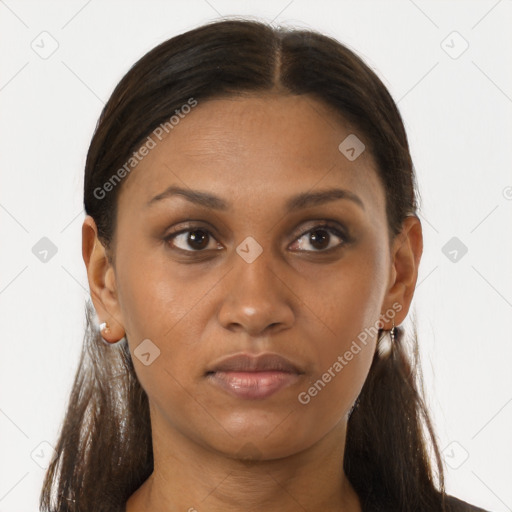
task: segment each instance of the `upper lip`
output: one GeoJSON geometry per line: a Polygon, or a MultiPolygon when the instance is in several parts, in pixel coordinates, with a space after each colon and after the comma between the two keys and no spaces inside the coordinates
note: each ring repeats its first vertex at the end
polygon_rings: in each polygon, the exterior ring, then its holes
{"type": "Polygon", "coordinates": [[[206,373],[225,371],[255,372],[260,371],[281,371],[291,373],[305,373],[299,367],[284,357],[277,354],[269,353],[254,355],[243,353],[239,353],[226,357],[222,358],[209,367],[206,373]]]}

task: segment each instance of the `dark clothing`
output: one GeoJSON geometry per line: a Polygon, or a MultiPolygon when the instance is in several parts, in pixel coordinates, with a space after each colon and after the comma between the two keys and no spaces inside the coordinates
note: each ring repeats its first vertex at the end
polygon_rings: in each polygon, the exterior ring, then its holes
{"type": "Polygon", "coordinates": [[[446,503],[450,505],[447,507],[449,512],[491,512],[470,504],[455,497],[451,496],[447,496],[446,503]]]}

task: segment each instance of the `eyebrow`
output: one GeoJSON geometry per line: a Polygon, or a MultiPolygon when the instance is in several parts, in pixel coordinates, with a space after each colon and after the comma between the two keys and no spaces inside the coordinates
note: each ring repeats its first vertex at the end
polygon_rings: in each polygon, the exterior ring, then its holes
{"type": "MultiPolygon", "coordinates": [[[[307,192],[301,193],[288,199],[285,204],[285,210],[288,212],[299,209],[315,206],[336,200],[345,199],[353,202],[365,210],[364,204],[360,197],[348,190],[337,188],[332,188],[314,192],[307,192]]],[[[173,185],[151,199],[146,206],[150,207],[162,200],[170,198],[174,196],[180,196],[192,203],[207,208],[222,211],[230,210],[230,204],[223,199],[207,192],[183,188],[173,185]]]]}

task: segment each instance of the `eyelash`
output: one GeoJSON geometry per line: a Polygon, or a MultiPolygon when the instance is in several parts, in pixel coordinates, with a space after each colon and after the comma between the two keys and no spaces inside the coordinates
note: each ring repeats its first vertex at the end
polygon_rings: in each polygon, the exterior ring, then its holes
{"type": "MultiPolygon", "coordinates": [[[[294,242],[300,239],[306,235],[316,231],[324,230],[344,240],[339,245],[323,250],[299,250],[296,252],[312,253],[325,254],[330,253],[341,248],[352,241],[352,238],[342,230],[336,226],[328,222],[324,222],[304,232],[294,240],[294,242]]],[[[169,244],[173,239],[179,235],[196,231],[201,231],[215,240],[215,238],[210,230],[200,225],[191,225],[186,228],[168,235],[164,237],[164,241],[169,244]]],[[[207,251],[206,249],[198,250],[187,250],[176,247],[172,247],[170,248],[185,253],[195,253],[199,254],[207,251]]]]}

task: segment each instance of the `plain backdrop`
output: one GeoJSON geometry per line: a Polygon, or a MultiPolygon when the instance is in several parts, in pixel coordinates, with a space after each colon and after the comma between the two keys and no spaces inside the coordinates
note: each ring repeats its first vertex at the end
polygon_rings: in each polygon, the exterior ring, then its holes
{"type": "Polygon", "coordinates": [[[221,16],[242,15],[323,32],[348,45],[376,71],[397,102],[407,130],[421,194],[420,211],[424,236],[424,250],[411,316],[417,321],[427,400],[446,464],[446,480],[449,493],[494,512],[512,511],[512,351],[511,334],[512,290],[512,143],[512,1],[324,1],[284,0],[245,2],[218,0],[168,1],[125,1],[74,0],[65,2],[0,0],[0,217],[1,233],[0,314],[0,512],[35,512],[46,463],[57,436],[81,349],[88,285],[81,250],[81,227],[83,219],[83,170],[88,146],[101,109],[117,83],[135,61],[162,41],[221,16]],[[45,236],[54,247],[43,262],[38,250],[45,236]]]}

